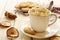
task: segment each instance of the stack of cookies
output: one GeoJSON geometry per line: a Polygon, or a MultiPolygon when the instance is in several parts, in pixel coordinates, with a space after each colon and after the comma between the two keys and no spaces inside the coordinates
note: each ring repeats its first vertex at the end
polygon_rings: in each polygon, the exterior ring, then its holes
{"type": "Polygon", "coordinates": [[[15,8],[19,9],[24,13],[28,13],[28,10],[32,8],[33,7],[39,6],[39,4],[31,2],[21,2],[21,3],[16,5],[15,8]]]}

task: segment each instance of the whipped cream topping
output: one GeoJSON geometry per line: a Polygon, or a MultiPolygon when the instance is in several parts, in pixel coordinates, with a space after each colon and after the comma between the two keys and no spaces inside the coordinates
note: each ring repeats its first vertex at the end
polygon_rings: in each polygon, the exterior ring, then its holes
{"type": "Polygon", "coordinates": [[[32,14],[38,16],[49,16],[50,11],[46,8],[42,6],[38,6],[36,7],[32,7],[34,8],[30,9],[30,14],[32,14]]]}

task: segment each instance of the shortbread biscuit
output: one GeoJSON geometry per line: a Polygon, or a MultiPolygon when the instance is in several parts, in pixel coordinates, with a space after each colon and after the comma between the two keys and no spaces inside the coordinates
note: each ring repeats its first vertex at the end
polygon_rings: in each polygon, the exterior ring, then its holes
{"type": "Polygon", "coordinates": [[[25,27],[24,29],[24,33],[25,32],[29,34],[34,35],[37,33],[30,27],[25,27]]]}
{"type": "Polygon", "coordinates": [[[11,23],[10,25],[10,22],[6,21],[2,21],[1,23],[0,21],[0,27],[6,28],[4,27],[10,27],[11,23]]]}
{"type": "Polygon", "coordinates": [[[21,3],[16,5],[15,8],[24,8],[28,6],[29,4],[26,2],[21,2],[21,3]]]}

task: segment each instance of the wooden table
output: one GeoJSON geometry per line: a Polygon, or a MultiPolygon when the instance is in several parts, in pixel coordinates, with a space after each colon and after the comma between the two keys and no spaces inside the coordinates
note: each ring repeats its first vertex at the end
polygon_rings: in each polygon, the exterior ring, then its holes
{"type": "MultiPolygon", "coordinates": [[[[6,19],[6,17],[4,16],[4,14],[6,10],[14,13],[14,10],[15,10],[14,6],[18,3],[21,2],[22,0],[0,0],[0,21],[10,21],[11,22],[11,26],[17,28],[19,30],[19,37],[13,40],[31,40],[31,38],[25,35],[20,31],[20,28],[23,22],[25,23],[26,22],[29,20],[28,17],[21,15],[21,14],[18,14],[18,13],[16,14],[19,17],[15,20],[15,25],[13,26],[14,23],[14,20],[9,20],[9,19],[6,19]]],[[[6,36],[6,32],[8,28],[0,28],[0,40],[11,40],[7,38],[7,36],[6,36]]],[[[58,19],[58,24],[60,24],[60,22],[59,21],[60,19],[58,19]]],[[[40,39],[36,39],[34,38],[33,40],[40,40],[40,39]]],[[[45,39],[41,39],[41,40],[45,40],[45,39]]],[[[59,32],[57,34],[60,34],[59,32]]],[[[36,0],[35,1],[36,2],[36,0]]],[[[26,1],[27,1],[27,0],[26,1]]],[[[30,0],[31,1],[31,0],[30,0]]],[[[39,3],[39,2],[38,2],[39,3]]],[[[60,27],[59,27],[60,28],[60,27]]],[[[47,40],[47,39],[46,40],[47,40]]]]}

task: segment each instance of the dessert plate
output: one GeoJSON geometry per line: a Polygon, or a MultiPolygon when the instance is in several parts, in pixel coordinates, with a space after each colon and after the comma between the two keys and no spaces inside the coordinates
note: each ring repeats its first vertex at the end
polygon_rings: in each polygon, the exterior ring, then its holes
{"type": "Polygon", "coordinates": [[[30,23],[29,22],[21,25],[21,29],[22,33],[30,37],[37,38],[47,38],[55,35],[58,31],[59,30],[57,22],[50,26],[49,25],[45,32],[39,33],[34,34],[36,35],[27,34],[29,33],[24,32],[24,28],[28,26],[30,27],[30,23]]]}

